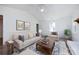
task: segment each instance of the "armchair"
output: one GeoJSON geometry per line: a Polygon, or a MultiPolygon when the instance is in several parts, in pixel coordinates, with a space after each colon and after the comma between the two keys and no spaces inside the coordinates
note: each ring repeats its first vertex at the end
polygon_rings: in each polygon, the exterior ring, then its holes
{"type": "Polygon", "coordinates": [[[51,32],[51,33],[52,34],[47,37],[54,40],[57,41],[59,40],[59,37],[58,32],[51,32]]]}

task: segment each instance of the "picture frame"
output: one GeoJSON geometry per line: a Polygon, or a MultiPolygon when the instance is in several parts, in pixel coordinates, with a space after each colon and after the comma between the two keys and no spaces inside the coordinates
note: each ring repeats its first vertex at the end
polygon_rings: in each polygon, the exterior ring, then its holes
{"type": "Polygon", "coordinates": [[[25,30],[25,22],[20,20],[16,20],[16,30],[25,30]]]}
{"type": "Polygon", "coordinates": [[[30,22],[25,22],[25,27],[26,31],[28,29],[30,29],[30,22]]]}

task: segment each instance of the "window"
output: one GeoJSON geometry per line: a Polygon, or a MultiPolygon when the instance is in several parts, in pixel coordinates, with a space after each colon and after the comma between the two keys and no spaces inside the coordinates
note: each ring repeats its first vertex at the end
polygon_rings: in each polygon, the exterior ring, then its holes
{"type": "Polygon", "coordinates": [[[49,24],[50,30],[50,32],[54,32],[55,30],[55,22],[51,22],[53,23],[49,24]]]}

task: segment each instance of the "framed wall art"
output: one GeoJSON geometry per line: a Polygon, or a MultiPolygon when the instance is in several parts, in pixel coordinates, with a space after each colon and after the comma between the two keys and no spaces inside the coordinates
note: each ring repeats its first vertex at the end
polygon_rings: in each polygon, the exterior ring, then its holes
{"type": "Polygon", "coordinates": [[[20,20],[16,20],[16,30],[25,30],[25,22],[20,20]]]}
{"type": "Polygon", "coordinates": [[[25,27],[26,31],[28,29],[30,29],[30,22],[25,22],[25,27]]]}

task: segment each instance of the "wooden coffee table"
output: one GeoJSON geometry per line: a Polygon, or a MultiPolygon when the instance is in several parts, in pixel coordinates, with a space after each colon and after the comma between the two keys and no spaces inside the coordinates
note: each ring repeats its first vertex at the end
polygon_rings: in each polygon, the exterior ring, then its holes
{"type": "Polygon", "coordinates": [[[46,54],[52,54],[53,49],[55,45],[55,41],[53,40],[47,40],[47,42],[44,41],[46,40],[39,40],[36,44],[36,50],[38,50],[46,54]]]}

